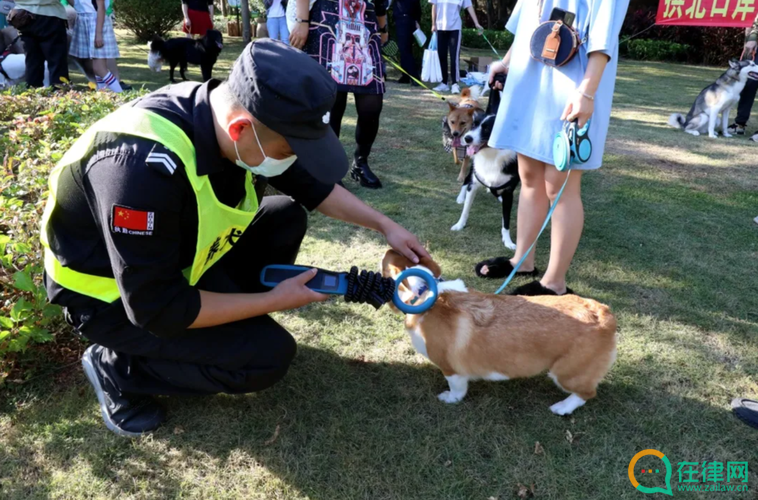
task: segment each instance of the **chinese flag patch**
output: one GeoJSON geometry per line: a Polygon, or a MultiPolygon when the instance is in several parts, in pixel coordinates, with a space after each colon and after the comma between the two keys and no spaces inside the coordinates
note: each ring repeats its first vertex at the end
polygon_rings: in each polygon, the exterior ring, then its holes
{"type": "Polygon", "coordinates": [[[155,216],[153,212],[138,210],[114,204],[112,216],[112,228],[113,232],[137,235],[151,235],[154,227],[155,216]]]}

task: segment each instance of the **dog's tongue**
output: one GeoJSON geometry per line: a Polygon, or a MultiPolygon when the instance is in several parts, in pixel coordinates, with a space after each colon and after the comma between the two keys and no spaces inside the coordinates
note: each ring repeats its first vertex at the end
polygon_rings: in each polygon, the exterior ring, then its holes
{"type": "Polygon", "coordinates": [[[477,146],[471,145],[473,146],[468,146],[466,150],[467,154],[467,156],[473,156],[478,152],[480,148],[477,146]]]}
{"type": "Polygon", "coordinates": [[[456,137],[454,138],[452,143],[453,147],[457,148],[461,146],[461,141],[460,137],[456,137]]]}

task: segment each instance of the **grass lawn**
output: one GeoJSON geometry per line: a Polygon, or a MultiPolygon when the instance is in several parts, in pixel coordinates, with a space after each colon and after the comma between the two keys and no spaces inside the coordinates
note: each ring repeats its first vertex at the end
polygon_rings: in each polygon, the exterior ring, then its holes
{"type": "MultiPolygon", "coordinates": [[[[78,367],[69,370],[64,384],[49,375],[0,394],[0,497],[5,499],[66,498],[463,499],[489,500],[532,497],[556,499],[640,499],[627,477],[628,462],[640,449],[655,448],[666,454],[672,463],[675,498],[758,498],[758,435],[730,414],[729,403],[734,396],[758,396],[758,227],[751,221],[758,213],[758,147],[741,138],[714,140],[689,136],[666,125],[669,112],[686,112],[698,91],[719,74],[720,69],[625,61],[620,65],[613,116],[603,169],[584,176],[586,227],[568,281],[575,292],[610,304],[619,319],[619,359],[600,388],[598,397],[566,419],[552,414],[547,407],[565,397],[547,377],[497,383],[474,383],[463,403],[450,406],[435,399],[447,386],[441,372],[414,352],[397,314],[335,301],[276,316],[299,339],[299,353],[286,379],[272,389],[246,397],[164,398],[171,417],[166,426],[151,436],[135,440],[120,439],[104,428],[94,396],[78,367]],[[739,493],[677,493],[679,462],[749,461],[749,491],[739,493]]],[[[419,235],[442,266],[445,278],[463,278],[470,287],[493,292],[500,283],[473,278],[472,265],[483,258],[508,254],[499,239],[500,209],[494,198],[481,194],[465,230],[456,234],[448,229],[459,219],[457,168],[441,148],[439,123],[446,106],[427,93],[390,84],[372,164],[386,188],[373,192],[347,184],[357,195],[419,235]]],[[[373,270],[387,246],[379,235],[314,215],[298,262],[346,271],[352,264],[373,270]]],[[[121,43],[123,80],[156,89],[169,77],[148,72],[142,48],[121,43]]],[[[644,486],[663,485],[661,461],[647,456],[639,461],[637,477],[644,486]],[[642,467],[661,472],[640,476],[642,467]]],[[[243,44],[230,38],[214,73],[223,76],[243,44]]],[[[356,114],[350,105],[343,129],[344,146],[351,153],[356,114]]],[[[549,244],[546,236],[538,247],[538,267],[545,269],[549,244]]],[[[199,69],[191,68],[190,77],[199,81],[199,69]]]]}

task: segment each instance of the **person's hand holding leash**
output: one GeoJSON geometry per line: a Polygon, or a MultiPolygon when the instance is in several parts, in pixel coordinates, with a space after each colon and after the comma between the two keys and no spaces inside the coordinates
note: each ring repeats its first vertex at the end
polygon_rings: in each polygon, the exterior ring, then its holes
{"type": "Polygon", "coordinates": [[[744,58],[746,54],[748,57],[752,57],[758,47],[758,42],[756,41],[749,41],[745,43],[743,54],[743,58],[744,58]]]}
{"type": "Polygon", "coordinates": [[[594,112],[594,100],[589,97],[589,95],[577,89],[569,99],[561,116],[561,120],[572,121],[577,120],[579,128],[582,128],[587,122],[594,112]]]}
{"type": "Polygon", "coordinates": [[[325,294],[318,293],[306,287],[306,283],[315,277],[317,273],[317,269],[312,269],[299,275],[281,282],[270,292],[274,298],[273,302],[278,310],[282,311],[296,309],[314,302],[321,302],[326,300],[330,297],[325,294]]]}
{"type": "Polygon", "coordinates": [[[489,79],[489,84],[491,88],[498,90],[502,90],[502,84],[499,82],[495,82],[495,75],[500,74],[507,74],[508,70],[508,66],[502,61],[498,61],[491,64],[490,68],[489,79]],[[494,86],[492,85],[494,81],[494,86]]]}

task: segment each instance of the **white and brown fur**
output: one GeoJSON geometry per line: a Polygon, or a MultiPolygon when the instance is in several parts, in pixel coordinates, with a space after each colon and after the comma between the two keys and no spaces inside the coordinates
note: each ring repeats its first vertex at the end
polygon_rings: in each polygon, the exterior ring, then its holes
{"type": "MultiPolygon", "coordinates": [[[[460,402],[466,394],[469,382],[475,380],[500,381],[534,376],[546,372],[559,388],[570,394],[567,398],[551,406],[549,410],[558,415],[568,415],[595,396],[598,385],[616,359],[616,320],[608,307],[598,302],[573,295],[532,297],[486,294],[468,289],[461,280],[438,282],[438,297],[433,307],[423,314],[406,316],[405,325],[415,349],[440,368],[448,382],[450,388],[437,396],[446,403],[460,402]]],[[[414,265],[408,259],[390,249],[381,263],[384,277],[395,277],[403,270],[414,265]]],[[[407,301],[419,295],[422,302],[430,292],[421,290],[422,280],[410,278],[400,285],[401,298],[407,301]]],[[[439,278],[439,265],[429,259],[422,259],[420,266],[439,278]]]]}
{"type": "Polygon", "coordinates": [[[486,114],[480,110],[473,115],[473,128],[463,136],[463,141],[467,148],[468,153],[473,159],[473,164],[465,179],[457,200],[457,204],[463,204],[463,210],[457,223],[451,227],[451,231],[461,231],[466,225],[477,190],[482,187],[486,188],[501,202],[502,212],[501,237],[504,246],[514,251],[516,247],[510,235],[510,220],[513,204],[515,190],[520,183],[520,177],[518,171],[517,154],[511,150],[490,148],[488,144],[496,116],[496,109],[493,114],[486,114]]]}
{"type": "Polygon", "coordinates": [[[458,177],[458,182],[463,182],[469,170],[470,159],[467,155],[462,159],[458,157],[458,147],[461,147],[461,141],[464,136],[471,128],[473,124],[473,116],[476,111],[482,112],[481,106],[478,100],[481,90],[478,86],[466,88],[461,91],[461,101],[457,104],[447,101],[449,108],[447,116],[447,126],[453,142],[452,147],[455,165],[460,164],[461,168],[458,177]]]}
{"type": "Polygon", "coordinates": [[[698,136],[707,132],[710,138],[718,138],[715,130],[719,114],[721,114],[721,126],[723,135],[727,138],[733,136],[727,131],[730,111],[738,101],[748,79],[758,80],[758,66],[752,61],[739,61],[734,59],[729,62],[729,68],[712,84],[703,89],[697,97],[686,117],[677,113],[670,115],[668,124],[674,127],[681,129],[692,135],[698,136]]]}

